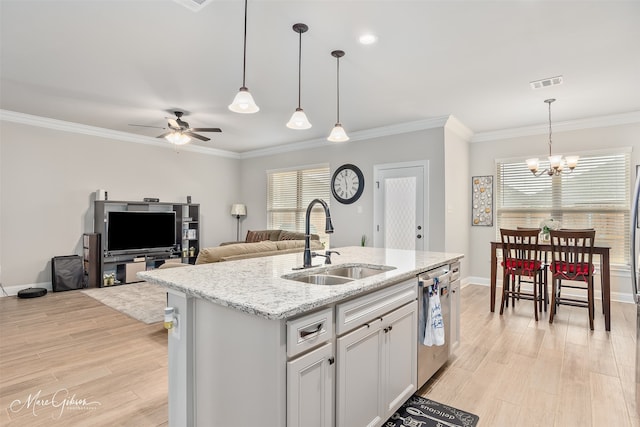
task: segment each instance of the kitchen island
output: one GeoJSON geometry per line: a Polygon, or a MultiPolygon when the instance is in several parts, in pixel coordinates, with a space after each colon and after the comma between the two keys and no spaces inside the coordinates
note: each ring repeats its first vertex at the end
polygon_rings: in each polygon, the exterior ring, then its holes
{"type": "MultiPolygon", "coordinates": [[[[380,425],[389,408],[400,406],[415,390],[415,375],[417,274],[459,260],[462,254],[422,252],[376,248],[349,247],[336,249],[341,255],[333,254],[333,265],[363,265],[388,268],[374,275],[331,286],[310,284],[283,278],[326,269],[319,259],[315,268],[298,271],[292,269],[302,265],[302,254],[291,254],[143,272],[137,277],[168,288],[168,306],[175,309],[176,325],[169,333],[169,418],[171,426],[194,425],[219,426],[286,426],[303,425],[313,419],[315,425],[351,425],[371,411],[366,406],[387,407],[373,418],[373,425],[380,425]],[[348,400],[347,385],[357,369],[370,368],[369,361],[382,371],[373,385],[378,388],[370,401],[357,404],[348,400]],[[385,400],[385,393],[394,379],[387,376],[395,365],[405,366],[405,373],[393,376],[409,379],[401,388],[399,397],[385,400]],[[375,354],[363,353],[366,357],[364,363],[348,363],[351,349],[365,349],[368,345],[375,354]],[[384,349],[383,344],[392,339],[406,346],[384,349]],[[364,410],[353,413],[344,409],[361,405],[364,410]],[[394,362],[401,354],[406,354],[406,361],[394,362]]],[[[371,389],[372,383],[362,389],[371,389]]]]}

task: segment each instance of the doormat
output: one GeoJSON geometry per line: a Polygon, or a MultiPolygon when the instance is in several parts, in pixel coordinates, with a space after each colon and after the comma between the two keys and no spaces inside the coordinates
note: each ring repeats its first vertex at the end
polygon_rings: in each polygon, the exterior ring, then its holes
{"type": "Polygon", "coordinates": [[[479,420],[478,416],[434,401],[417,395],[414,395],[399,408],[382,427],[475,427],[479,420]]]}

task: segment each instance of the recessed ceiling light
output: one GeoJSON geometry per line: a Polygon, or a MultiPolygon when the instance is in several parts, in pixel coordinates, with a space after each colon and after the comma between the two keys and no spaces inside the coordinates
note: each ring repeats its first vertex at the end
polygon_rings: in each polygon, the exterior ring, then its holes
{"type": "Polygon", "coordinates": [[[364,45],[368,45],[373,44],[377,42],[378,38],[376,35],[369,33],[365,34],[364,34],[359,37],[359,42],[364,45]]]}

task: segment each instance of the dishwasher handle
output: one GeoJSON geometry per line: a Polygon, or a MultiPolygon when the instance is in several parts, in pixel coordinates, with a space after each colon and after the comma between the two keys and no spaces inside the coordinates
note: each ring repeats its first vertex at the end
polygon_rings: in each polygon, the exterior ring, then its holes
{"type": "MultiPolygon", "coordinates": [[[[434,284],[435,278],[422,278],[422,277],[418,279],[421,285],[421,286],[426,287],[430,286],[434,284]]],[[[442,282],[446,279],[447,279],[451,276],[451,272],[447,272],[439,276],[437,276],[438,282],[442,282]]]]}

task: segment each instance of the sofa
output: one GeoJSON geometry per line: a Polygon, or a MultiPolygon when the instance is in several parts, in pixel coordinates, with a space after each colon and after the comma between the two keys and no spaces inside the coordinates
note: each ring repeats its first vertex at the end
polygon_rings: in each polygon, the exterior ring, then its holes
{"type": "MultiPolygon", "coordinates": [[[[244,242],[222,242],[220,246],[203,248],[199,252],[195,262],[196,265],[226,261],[259,257],[282,254],[303,252],[305,244],[304,237],[304,233],[286,231],[284,230],[260,230],[256,231],[248,231],[244,242]]],[[[319,236],[315,234],[310,234],[310,250],[320,250],[324,249],[324,245],[319,241],[319,236]]],[[[165,263],[159,268],[167,268],[184,266],[187,264],[171,263],[165,263]]]]}

